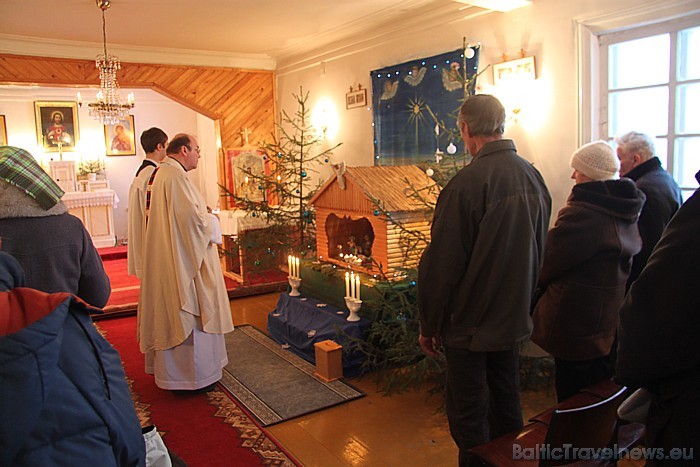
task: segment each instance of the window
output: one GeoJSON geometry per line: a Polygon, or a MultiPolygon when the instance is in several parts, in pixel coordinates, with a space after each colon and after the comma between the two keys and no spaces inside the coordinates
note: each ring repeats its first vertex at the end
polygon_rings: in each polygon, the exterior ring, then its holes
{"type": "Polygon", "coordinates": [[[685,200],[699,186],[694,176],[700,169],[700,82],[700,19],[696,16],[688,19],[647,26],[599,36],[599,65],[601,82],[600,105],[600,134],[610,141],[616,136],[631,130],[646,132],[655,138],[656,154],[681,187],[685,200]]]}

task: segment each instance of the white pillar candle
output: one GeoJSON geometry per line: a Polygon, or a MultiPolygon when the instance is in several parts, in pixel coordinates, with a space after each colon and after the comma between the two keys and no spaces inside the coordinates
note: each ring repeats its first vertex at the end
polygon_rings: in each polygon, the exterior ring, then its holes
{"type": "Polygon", "coordinates": [[[355,279],[356,279],[356,299],[359,300],[360,300],[360,278],[358,274],[355,279]]]}
{"type": "Polygon", "coordinates": [[[349,272],[346,272],[345,275],[345,297],[350,297],[350,276],[349,272]]]}
{"type": "Polygon", "coordinates": [[[300,270],[299,272],[300,266],[300,258],[296,257],[295,258],[295,277],[300,277],[300,270]]]}
{"type": "Polygon", "coordinates": [[[355,298],[355,273],[353,272],[352,271],[350,279],[351,293],[351,298],[355,298]]]}

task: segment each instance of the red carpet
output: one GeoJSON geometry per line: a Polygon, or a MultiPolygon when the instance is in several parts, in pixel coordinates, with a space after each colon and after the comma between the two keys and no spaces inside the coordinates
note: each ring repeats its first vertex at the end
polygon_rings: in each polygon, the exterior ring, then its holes
{"type": "MultiPolygon", "coordinates": [[[[137,308],[140,281],[134,276],[129,276],[127,272],[128,267],[127,260],[127,246],[122,246],[98,249],[106,272],[110,279],[112,292],[108,302],[104,309],[105,313],[122,312],[134,312],[137,308]]],[[[255,276],[244,285],[228,277],[224,277],[230,298],[287,290],[287,280],[286,273],[279,271],[269,271],[269,272],[255,276]]]]}
{"type": "Polygon", "coordinates": [[[161,434],[168,448],[183,459],[190,466],[256,466],[260,465],[291,466],[300,465],[276,443],[266,431],[262,428],[219,386],[209,393],[196,395],[176,395],[170,391],[160,389],[155,385],[153,376],[145,374],[143,357],[138,348],[135,337],[136,317],[123,317],[121,318],[100,320],[96,325],[110,342],[119,352],[131,387],[133,400],[142,425],[154,424],[161,434]]]}

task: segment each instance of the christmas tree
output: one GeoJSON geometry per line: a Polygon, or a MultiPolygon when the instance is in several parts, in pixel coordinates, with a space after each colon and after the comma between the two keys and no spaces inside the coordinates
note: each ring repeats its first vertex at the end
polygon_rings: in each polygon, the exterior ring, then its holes
{"type": "MultiPolygon", "coordinates": [[[[299,94],[292,94],[298,105],[296,112],[292,116],[283,110],[277,127],[279,136],[273,135],[270,142],[263,142],[261,148],[266,167],[261,174],[246,168],[241,169],[247,183],[262,193],[262,200],[255,200],[232,193],[227,187],[221,186],[222,190],[233,199],[237,208],[244,210],[251,216],[266,220],[267,228],[249,232],[238,248],[246,249],[246,268],[250,271],[268,270],[283,263],[279,260],[287,254],[310,256],[315,253],[315,215],[308,203],[321,182],[312,175],[318,174],[320,166],[330,164],[332,152],[341,144],[320,151],[325,139],[324,133],[310,124],[310,111],[307,104],[309,93],[300,88],[299,94]]],[[[234,254],[225,250],[222,254],[234,254]]]]}

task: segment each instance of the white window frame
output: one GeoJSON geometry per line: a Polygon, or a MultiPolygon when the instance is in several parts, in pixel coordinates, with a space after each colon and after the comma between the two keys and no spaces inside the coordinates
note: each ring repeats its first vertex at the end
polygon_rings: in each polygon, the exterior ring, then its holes
{"type": "Polygon", "coordinates": [[[651,26],[674,20],[684,21],[691,20],[700,13],[700,6],[697,0],[670,0],[656,2],[597,16],[573,19],[576,33],[577,85],[578,145],[598,139],[607,139],[607,134],[601,133],[601,122],[607,120],[607,102],[604,109],[600,109],[601,91],[600,78],[601,74],[600,65],[601,61],[599,45],[600,36],[646,26],[651,26]]]}
{"type": "MultiPolygon", "coordinates": [[[[676,168],[675,140],[678,135],[677,130],[676,108],[678,79],[677,74],[677,59],[678,55],[677,44],[678,32],[685,29],[700,26],[700,15],[693,15],[687,18],[674,20],[650,26],[643,26],[632,29],[599,36],[599,58],[600,96],[599,107],[601,116],[600,127],[601,139],[607,140],[609,136],[608,119],[609,85],[608,80],[608,49],[610,45],[637,39],[664,34],[668,34],[670,39],[670,54],[668,82],[660,85],[644,86],[639,88],[651,88],[666,87],[669,93],[667,132],[663,135],[649,135],[653,137],[662,137],[666,139],[666,152],[667,156],[666,169],[680,181],[676,168]]],[[[697,187],[681,187],[686,191],[695,189],[697,187]]]]}

